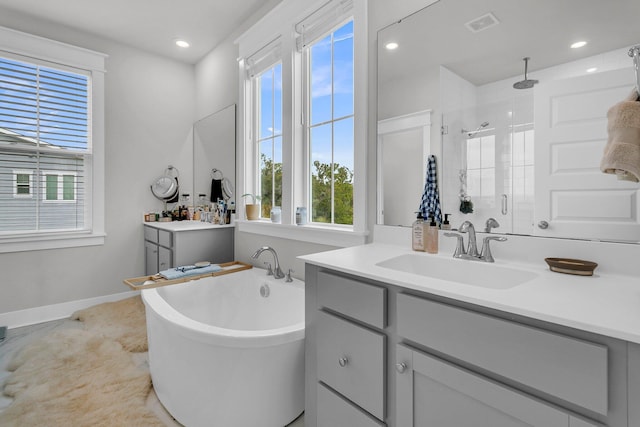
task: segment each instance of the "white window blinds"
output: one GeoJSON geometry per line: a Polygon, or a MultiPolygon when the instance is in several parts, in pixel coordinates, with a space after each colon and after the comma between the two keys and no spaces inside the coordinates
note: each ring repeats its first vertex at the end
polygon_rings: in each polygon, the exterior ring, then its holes
{"type": "Polygon", "coordinates": [[[263,47],[247,58],[246,65],[247,77],[252,78],[260,74],[274,65],[281,60],[282,51],[280,38],[277,38],[263,47]]]}
{"type": "Polygon", "coordinates": [[[46,66],[13,57],[0,57],[0,234],[82,230],[90,229],[90,222],[87,218],[86,189],[88,183],[91,158],[89,84],[89,77],[85,71],[64,67],[46,66]]]}
{"type": "Polygon", "coordinates": [[[306,47],[318,39],[324,36],[337,26],[351,17],[353,8],[353,0],[332,0],[295,25],[295,30],[298,35],[296,38],[296,47],[298,51],[302,51],[306,47]]]}

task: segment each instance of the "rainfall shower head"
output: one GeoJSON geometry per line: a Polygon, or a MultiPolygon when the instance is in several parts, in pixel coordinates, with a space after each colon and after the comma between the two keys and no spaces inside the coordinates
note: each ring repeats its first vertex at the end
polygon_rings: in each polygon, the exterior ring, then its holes
{"type": "Polygon", "coordinates": [[[514,83],[513,86],[516,89],[529,89],[539,82],[538,80],[531,79],[527,79],[528,62],[530,58],[528,57],[522,58],[525,62],[525,67],[524,80],[514,83]]]}
{"type": "Polygon", "coordinates": [[[475,131],[470,131],[465,129],[461,129],[461,133],[465,133],[467,134],[469,138],[475,135],[477,132],[486,127],[490,124],[489,123],[488,121],[485,121],[478,126],[475,131]]]}

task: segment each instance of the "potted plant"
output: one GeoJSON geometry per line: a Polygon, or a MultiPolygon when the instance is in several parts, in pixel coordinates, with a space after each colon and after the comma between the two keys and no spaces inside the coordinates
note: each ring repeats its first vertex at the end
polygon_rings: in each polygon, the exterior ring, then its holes
{"type": "Polygon", "coordinates": [[[243,197],[250,196],[253,203],[245,203],[245,211],[247,220],[254,220],[259,219],[260,207],[259,203],[260,196],[250,193],[246,193],[241,196],[243,197]]]}

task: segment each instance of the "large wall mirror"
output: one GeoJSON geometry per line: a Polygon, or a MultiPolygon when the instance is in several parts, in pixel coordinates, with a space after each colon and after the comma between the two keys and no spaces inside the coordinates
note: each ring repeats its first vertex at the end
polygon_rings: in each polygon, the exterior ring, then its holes
{"type": "Polygon", "coordinates": [[[418,207],[424,185],[426,156],[435,153],[438,165],[438,182],[443,213],[450,213],[453,228],[468,219],[481,231],[490,217],[500,225],[490,231],[496,233],[640,243],[640,184],[600,172],[600,164],[607,139],[607,110],[633,93],[636,81],[630,48],[640,44],[640,0],[541,0],[524,2],[509,0],[440,0],[378,32],[378,224],[409,226],[418,207]],[[569,47],[580,40],[587,43],[578,49],[569,47]]]}
{"type": "MultiPolygon", "coordinates": [[[[193,128],[193,186],[193,199],[196,205],[199,203],[198,194],[204,194],[208,204],[210,201],[212,179],[228,178],[232,191],[235,183],[236,117],[236,106],[233,104],[196,122],[193,128]],[[216,172],[212,173],[215,168],[216,172]]],[[[235,196],[231,196],[229,200],[235,200],[235,196]]]]}

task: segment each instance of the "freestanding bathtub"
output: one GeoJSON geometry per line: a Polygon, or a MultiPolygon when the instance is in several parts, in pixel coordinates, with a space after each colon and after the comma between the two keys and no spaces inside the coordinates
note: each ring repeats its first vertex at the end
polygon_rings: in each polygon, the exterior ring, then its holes
{"type": "Polygon", "coordinates": [[[188,427],[284,427],[302,413],[304,405],[304,283],[298,280],[289,283],[266,275],[266,270],[254,268],[225,275],[197,280],[181,284],[142,290],[142,298],[145,304],[149,347],[149,362],[153,385],[159,400],[177,421],[188,427]]]}

